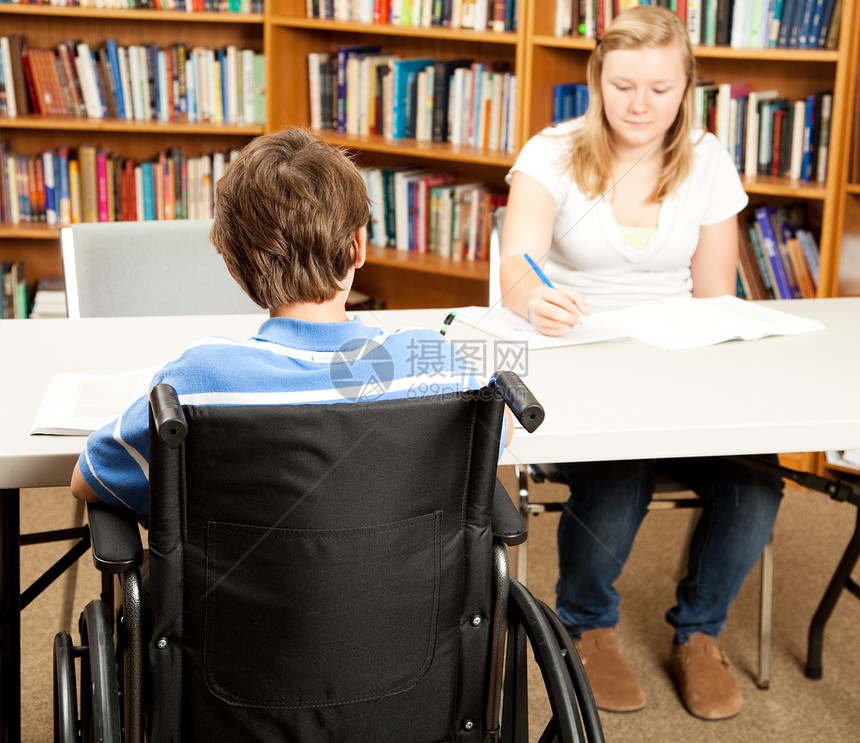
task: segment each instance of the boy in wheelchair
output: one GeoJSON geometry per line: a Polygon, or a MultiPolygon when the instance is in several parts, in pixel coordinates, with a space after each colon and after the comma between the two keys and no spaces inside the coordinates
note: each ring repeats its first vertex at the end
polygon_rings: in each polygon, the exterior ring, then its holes
{"type": "MultiPolygon", "coordinates": [[[[471,368],[454,345],[432,330],[407,329],[389,333],[347,317],[344,305],[356,271],[365,263],[369,204],[365,185],[356,167],[343,152],[299,128],[254,138],[230,165],[216,188],[214,225],[210,237],[232,276],[253,301],[270,313],[257,334],[244,342],[221,338],[201,338],[155,375],[151,385],[165,381],[176,389],[182,403],[228,405],[254,400],[259,403],[320,403],[366,401],[447,393],[479,387],[471,368]],[[422,351],[435,362],[422,361],[422,351]]],[[[91,435],[72,476],[71,489],[75,498],[148,512],[148,399],[145,395],[114,422],[91,435]]]]}

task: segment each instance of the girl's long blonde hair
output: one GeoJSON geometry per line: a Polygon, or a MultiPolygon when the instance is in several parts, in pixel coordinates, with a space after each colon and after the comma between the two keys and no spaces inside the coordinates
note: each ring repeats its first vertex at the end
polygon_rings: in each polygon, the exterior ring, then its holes
{"type": "Polygon", "coordinates": [[[572,135],[571,150],[567,164],[572,170],[572,177],[582,191],[590,198],[595,198],[609,190],[612,171],[613,153],[609,126],[606,120],[601,89],[601,81],[605,56],[609,51],[657,47],[678,43],[686,76],[686,88],[676,119],[665,135],[663,143],[664,161],[651,199],[659,203],[675,191],[688,176],[692,166],[693,150],[690,135],[693,125],[695,108],[694,95],[696,75],[696,61],[685,26],[676,13],[660,6],[649,5],[634,7],[619,14],[606,31],[589,58],[587,73],[590,102],[584,118],[584,126],[572,135]]]}

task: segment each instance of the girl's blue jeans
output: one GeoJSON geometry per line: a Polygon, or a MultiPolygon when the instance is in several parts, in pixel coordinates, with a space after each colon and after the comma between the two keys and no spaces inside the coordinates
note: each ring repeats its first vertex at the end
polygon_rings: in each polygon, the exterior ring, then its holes
{"type": "MultiPolygon", "coordinates": [[[[675,643],[686,643],[691,634],[702,633],[715,637],[726,624],[728,609],[770,537],[782,496],[783,479],[718,457],[659,460],[659,467],[689,486],[705,502],[691,539],[687,572],[676,591],[677,604],[666,613],[666,619],[675,629],[675,643]]],[[[557,613],[574,639],[587,629],[615,626],[619,619],[619,595],[613,586],[627,560],[653,493],[655,460],[571,463],[557,465],[571,487],[571,496],[562,513],[558,534],[560,576],[557,586],[557,613]]]]}

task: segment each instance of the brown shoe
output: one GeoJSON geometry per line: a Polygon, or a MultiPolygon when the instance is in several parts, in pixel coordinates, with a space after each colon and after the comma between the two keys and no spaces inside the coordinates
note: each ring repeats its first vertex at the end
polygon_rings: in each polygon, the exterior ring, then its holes
{"type": "Polygon", "coordinates": [[[590,683],[597,707],[603,710],[617,712],[631,712],[644,708],[646,701],[645,694],[631,669],[621,654],[616,637],[612,628],[600,628],[583,632],[582,637],[576,644],[590,683]]]}
{"type": "Polygon", "coordinates": [[[730,669],[730,663],[715,638],[699,633],[691,635],[688,643],[675,645],[672,652],[672,664],[678,681],[680,694],[685,705],[691,714],[706,720],[721,720],[736,716],[743,707],[743,697],[730,669]]]}

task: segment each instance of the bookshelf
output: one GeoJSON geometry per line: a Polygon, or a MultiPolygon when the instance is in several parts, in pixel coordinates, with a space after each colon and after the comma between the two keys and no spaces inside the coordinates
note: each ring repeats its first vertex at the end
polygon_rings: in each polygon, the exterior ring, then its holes
{"type": "MultiPolygon", "coordinates": [[[[384,53],[394,53],[403,58],[422,57],[445,60],[467,57],[483,62],[503,64],[520,79],[523,75],[526,50],[526,2],[520,2],[517,31],[500,32],[364,23],[308,18],[306,0],[267,0],[265,37],[268,79],[275,81],[291,70],[290,95],[267,97],[267,130],[272,131],[289,124],[310,124],[309,83],[306,75],[308,53],[336,54],[338,47],[374,43],[384,53]]],[[[437,255],[413,253],[374,245],[369,251],[367,264],[356,277],[356,288],[365,293],[386,298],[388,307],[411,307],[486,304],[488,293],[489,270],[486,261],[455,260],[437,255]]],[[[512,152],[406,139],[391,140],[379,135],[350,135],[323,128],[318,133],[328,141],[354,150],[359,165],[381,167],[404,166],[426,168],[436,172],[455,173],[459,183],[479,181],[498,186],[503,191],[504,176],[515,160],[512,152]]],[[[521,120],[515,120],[515,140],[521,142],[521,120]]],[[[517,107],[522,110],[523,98],[518,89],[517,107]]]]}
{"type": "MultiPolygon", "coordinates": [[[[8,3],[0,3],[0,21],[4,35],[21,34],[32,48],[55,47],[67,39],[83,40],[95,50],[111,37],[120,45],[153,44],[164,47],[180,42],[193,46],[217,48],[230,44],[263,52],[263,14],[108,9],[8,3]]],[[[162,150],[178,147],[189,156],[226,151],[238,147],[264,131],[263,125],[188,123],[184,121],[128,121],[117,118],[95,119],[37,115],[0,117],[0,136],[16,154],[34,155],[48,149],[66,146],[73,150],[83,143],[97,145],[109,151],[140,160],[153,158],[162,150]]],[[[41,277],[62,275],[62,263],[59,245],[59,226],[40,224],[0,224],[0,261],[24,259],[27,278],[32,282],[41,277]]]]}
{"type": "MultiPolygon", "coordinates": [[[[308,18],[306,0],[267,0],[264,15],[111,10],[0,3],[4,33],[24,33],[32,45],[49,46],[68,38],[83,38],[93,46],[112,36],[120,43],[187,41],[213,47],[230,43],[266,50],[267,107],[264,127],[240,127],[208,124],[134,123],[37,117],[0,120],[4,138],[21,150],[94,141],[132,156],[145,157],[174,142],[193,151],[234,147],[261,132],[310,123],[307,55],[312,52],[335,54],[340,46],[371,43],[403,57],[425,56],[440,59],[466,58],[504,64],[517,75],[515,148],[551,121],[553,84],[584,81],[586,64],[594,40],[554,34],[553,0],[518,0],[516,31],[498,32],[308,18]]],[[[858,65],[858,0],[843,0],[839,43],[837,49],[739,49],[726,46],[695,46],[701,75],[717,83],[750,81],[755,89],[777,88],[786,98],[801,97],[826,89],[835,91],[827,182],[805,182],[769,176],[742,177],[753,207],[804,201],[819,238],[821,269],[818,297],[860,292],[850,273],[856,271],[860,225],[860,182],[849,183],[848,170],[853,128],[852,117],[858,65]]],[[[371,296],[387,298],[389,307],[442,306],[485,302],[489,275],[486,263],[455,260],[374,246],[356,287],[371,296]]],[[[353,150],[360,165],[385,167],[401,165],[456,173],[460,182],[483,181],[504,190],[504,176],[515,159],[514,153],[406,139],[390,141],[381,136],[357,136],[324,129],[319,132],[326,140],[353,150]]],[[[57,229],[3,225],[0,229],[0,259],[26,258],[29,276],[59,272],[57,229]]]]}

